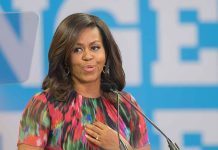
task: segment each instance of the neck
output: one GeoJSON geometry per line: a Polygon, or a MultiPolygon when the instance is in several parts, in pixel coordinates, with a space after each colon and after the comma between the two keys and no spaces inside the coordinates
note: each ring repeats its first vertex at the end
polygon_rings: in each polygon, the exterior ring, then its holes
{"type": "Polygon", "coordinates": [[[99,84],[95,83],[80,83],[82,84],[77,83],[73,85],[75,86],[74,87],[75,91],[85,97],[95,98],[100,96],[101,95],[100,84],[99,82],[99,84]]]}

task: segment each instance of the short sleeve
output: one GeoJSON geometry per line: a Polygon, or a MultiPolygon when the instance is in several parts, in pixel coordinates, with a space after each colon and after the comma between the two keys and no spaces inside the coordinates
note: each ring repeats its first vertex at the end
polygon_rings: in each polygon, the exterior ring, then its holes
{"type": "Polygon", "coordinates": [[[19,130],[18,145],[21,144],[25,144],[33,146],[41,147],[45,147],[47,142],[50,125],[50,120],[49,113],[47,105],[47,101],[46,97],[44,93],[40,93],[33,96],[33,97],[29,102],[26,107],[22,115],[20,122],[19,130]]]}
{"type": "MultiPolygon", "coordinates": [[[[148,144],[149,144],[148,133],[145,119],[132,105],[130,108],[130,133],[131,131],[130,138],[130,144],[135,148],[139,148],[144,146],[148,144]]],[[[141,111],[142,111],[138,104],[133,96],[129,94],[125,94],[130,101],[141,111]]]]}

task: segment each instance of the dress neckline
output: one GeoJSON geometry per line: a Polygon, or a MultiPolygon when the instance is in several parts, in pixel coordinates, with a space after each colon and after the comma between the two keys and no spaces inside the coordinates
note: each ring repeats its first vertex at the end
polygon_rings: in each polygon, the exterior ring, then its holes
{"type": "Polygon", "coordinates": [[[90,97],[84,96],[76,91],[75,92],[76,96],[82,97],[82,99],[91,100],[95,100],[96,99],[97,100],[102,98],[102,96],[101,95],[97,97],[90,97]]]}

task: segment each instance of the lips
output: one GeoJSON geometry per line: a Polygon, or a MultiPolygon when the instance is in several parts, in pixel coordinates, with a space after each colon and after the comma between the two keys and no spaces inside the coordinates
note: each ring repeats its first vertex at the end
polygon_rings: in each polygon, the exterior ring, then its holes
{"type": "Polygon", "coordinates": [[[86,72],[93,72],[94,71],[96,67],[93,65],[87,65],[83,67],[83,70],[86,72]]]}

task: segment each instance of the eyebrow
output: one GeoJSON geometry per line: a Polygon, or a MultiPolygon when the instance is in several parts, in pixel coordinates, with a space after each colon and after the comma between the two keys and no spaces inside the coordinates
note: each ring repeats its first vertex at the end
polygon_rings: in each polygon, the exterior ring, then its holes
{"type": "MultiPolygon", "coordinates": [[[[88,45],[91,45],[95,43],[100,43],[102,41],[96,40],[92,42],[88,45]]],[[[83,46],[82,45],[84,44],[80,43],[76,43],[75,45],[83,46]]]]}

